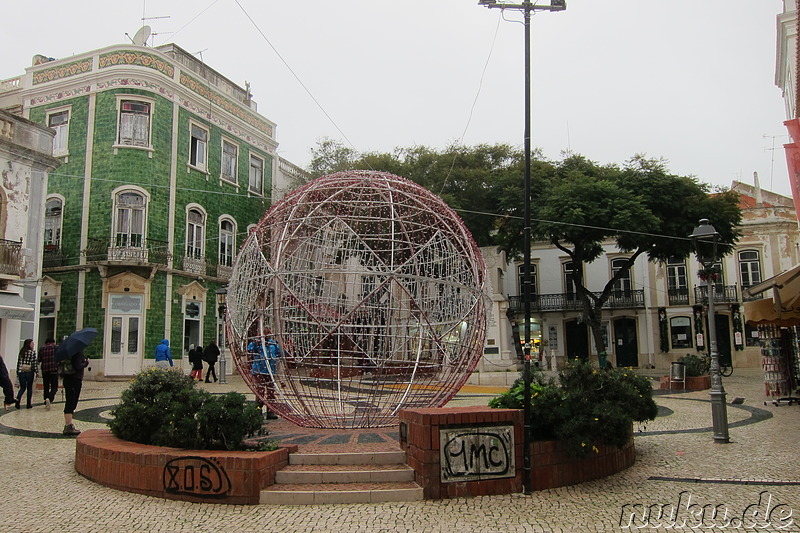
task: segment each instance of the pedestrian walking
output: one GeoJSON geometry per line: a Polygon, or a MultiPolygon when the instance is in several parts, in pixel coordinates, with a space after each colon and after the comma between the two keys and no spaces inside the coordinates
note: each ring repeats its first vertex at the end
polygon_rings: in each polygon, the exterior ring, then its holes
{"type": "Polygon", "coordinates": [[[78,403],[82,387],[82,383],[84,375],[84,370],[88,365],[88,360],[85,356],[83,351],[76,352],[68,361],[72,364],[61,364],[59,368],[63,383],[65,395],[65,402],[64,413],[65,425],[63,431],[63,435],[68,436],[77,436],[82,432],[74,426],[73,419],[73,415],[78,403]]]}
{"type": "Polygon", "coordinates": [[[169,343],[169,339],[163,339],[160,344],[156,347],[155,352],[155,363],[158,368],[167,369],[174,366],[174,363],[170,353],[169,343]]]}
{"type": "Polygon", "coordinates": [[[198,381],[202,381],[203,363],[203,350],[202,346],[193,347],[195,346],[191,344],[188,356],[189,361],[192,365],[192,369],[190,375],[192,378],[198,381]]]}
{"type": "Polygon", "coordinates": [[[15,399],[14,395],[13,384],[11,380],[6,366],[1,356],[0,358],[0,388],[1,386],[4,396],[4,410],[8,411],[10,407],[15,404],[15,399]]]}
{"type": "Polygon", "coordinates": [[[51,405],[54,401],[58,389],[59,379],[57,363],[55,357],[55,353],[58,346],[53,338],[50,337],[45,340],[45,345],[40,348],[38,354],[38,360],[43,381],[43,389],[44,403],[47,410],[50,410],[51,405]]]}
{"type": "Polygon", "coordinates": [[[17,409],[21,409],[21,400],[23,395],[27,392],[27,399],[26,406],[28,409],[32,408],[32,399],[34,380],[37,373],[37,358],[34,341],[26,338],[19,352],[17,367],[17,376],[20,384],[20,388],[17,394],[15,405],[17,409]]]}
{"type": "Polygon", "coordinates": [[[217,377],[215,369],[215,366],[219,358],[220,352],[215,340],[211,340],[204,351],[203,358],[208,365],[205,381],[208,383],[210,382],[209,378],[213,375],[213,381],[217,383],[217,377]]]}

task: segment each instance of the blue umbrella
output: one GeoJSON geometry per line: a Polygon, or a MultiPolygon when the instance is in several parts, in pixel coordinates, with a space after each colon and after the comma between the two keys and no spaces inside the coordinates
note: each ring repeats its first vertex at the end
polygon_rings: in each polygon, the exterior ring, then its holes
{"type": "Polygon", "coordinates": [[[57,362],[62,360],[71,358],[72,356],[86,348],[98,333],[97,329],[90,327],[74,332],[60,344],[55,354],[55,358],[57,362]]]}

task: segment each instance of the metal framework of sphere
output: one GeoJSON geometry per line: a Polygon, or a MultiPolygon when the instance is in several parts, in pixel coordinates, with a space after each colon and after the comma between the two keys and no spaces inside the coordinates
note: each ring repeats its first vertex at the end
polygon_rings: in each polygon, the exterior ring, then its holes
{"type": "Polygon", "coordinates": [[[351,171],[325,176],[306,184],[272,207],[242,245],[228,287],[227,327],[232,354],[237,368],[257,397],[282,417],[302,426],[328,428],[382,427],[396,423],[399,409],[442,406],[459,390],[481,357],[486,333],[485,265],[475,242],[461,220],[440,198],[402,177],[371,171],[351,171]],[[268,353],[267,336],[272,334],[283,353],[258,369],[254,363],[268,353]]]}

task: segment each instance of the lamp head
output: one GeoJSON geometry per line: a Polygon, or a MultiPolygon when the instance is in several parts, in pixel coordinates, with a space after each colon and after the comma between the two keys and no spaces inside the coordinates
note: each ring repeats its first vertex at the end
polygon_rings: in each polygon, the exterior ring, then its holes
{"type": "Polygon", "coordinates": [[[712,262],[716,260],[717,242],[720,235],[708,219],[701,219],[698,226],[695,227],[690,237],[694,243],[697,256],[699,261],[704,264],[712,262]]]}

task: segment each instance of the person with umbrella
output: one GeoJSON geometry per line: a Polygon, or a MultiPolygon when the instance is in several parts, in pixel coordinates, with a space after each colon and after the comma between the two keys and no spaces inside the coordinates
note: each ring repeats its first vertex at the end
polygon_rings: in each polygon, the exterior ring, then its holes
{"type": "Polygon", "coordinates": [[[65,401],[64,414],[65,424],[62,435],[69,436],[77,436],[81,432],[73,425],[73,415],[79,399],[84,375],[84,369],[90,364],[82,351],[97,334],[97,330],[93,328],[85,328],[70,335],[59,347],[56,351],[59,373],[62,378],[65,395],[65,401]]]}

